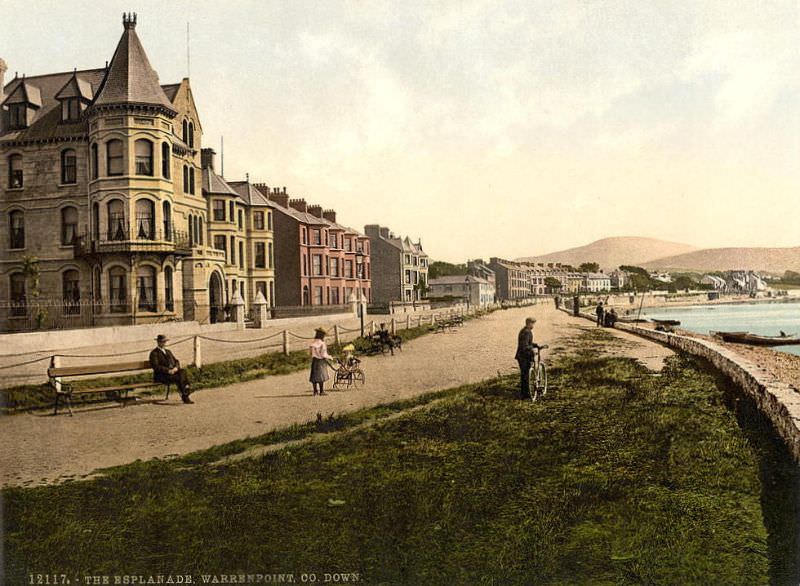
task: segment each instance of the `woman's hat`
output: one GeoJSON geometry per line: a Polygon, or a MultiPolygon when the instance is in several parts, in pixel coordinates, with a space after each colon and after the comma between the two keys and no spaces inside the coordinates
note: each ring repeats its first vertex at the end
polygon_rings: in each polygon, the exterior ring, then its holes
{"type": "Polygon", "coordinates": [[[323,335],[327,335],[328,332],[323,327],[319,327],[315,329],[315,332],[322,333],[323,335]]]}
{"type": "Polygon", "coordinates": [[[355,346],[352,344],[348,344],[341,349],[346,352],[351,352],[355,351],[355,346]]]}
{"type": "Polygon", "coordinates": [[[157,335],[156,340],[158,342],[165,342],[169,339],[165,336],[166,335],[161,334],[157,335]]]}

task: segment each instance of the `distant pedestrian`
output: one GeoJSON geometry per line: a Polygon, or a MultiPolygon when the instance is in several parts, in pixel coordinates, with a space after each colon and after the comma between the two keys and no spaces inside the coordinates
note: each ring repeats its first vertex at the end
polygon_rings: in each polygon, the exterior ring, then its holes
{"type": "Polygon", "coordinates": [[[539,347],[533,340],[533,328],[536,321],[534,318],[526,318],[525,325],[518,334],[518,344],[515,358],[519,364],[520,372],[520,399],[531,399],[529,384],[531,365],[534,359],[534,349],[539,347]]]}
{"type": "Polygon", "coordinates": [[[180,367],[180,363],[169,349],[166,348],[167,336],[160,334],[156,337],[157,347],[152,350],[149,356],[149,362],[150,366],[153,370],[153,375],[154,381],[164,384],[175,384],[179,391],[183,402],[187,404],[192,404],[193,402],[189,397],[191,391],[186,371],[180,367]]]}
{"type": "Polygon", "coordinates": [[[555,308],[558,309],[560,308],[560,298],[557,294],[554,298],[555,308]]]}
{"type": "Polygon", "coordinates": [[[604,310],[603,303],[599,302],[596,308],[597,324],[597,326],[603,326],[604,322],[604,316],[605,312],[604,310]]]}
{"type": "Polygon", "coordinates": [[[328,368],[328,360],[332,358],[328,353],[326,344],[324,340],[327,333],[326,330],[320,327],[315,329],[315,338],[309,348],[312,359],[311,363],[310,380],[313,386],[313,395],[327,395],[324,391],[324,382],[329,381],[328,368]]]}

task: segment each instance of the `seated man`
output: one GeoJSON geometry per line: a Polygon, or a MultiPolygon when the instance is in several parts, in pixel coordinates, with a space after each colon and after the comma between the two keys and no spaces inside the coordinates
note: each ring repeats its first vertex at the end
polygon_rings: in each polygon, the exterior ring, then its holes
{"type": "Polygon", "coordinates": [[[154,381],[166,384],[174,384],[178,387],[183,403],[190,404],[194,403],[189,397],[190,387],[185,369],[180,368],[180,364],[171,351],[165,347],[167,340],[166,336],[162,335],[158,335],[156,339],[157,343],[157,347],[152,350],[149,356],[149,362],[153,372],[154,381]]]}

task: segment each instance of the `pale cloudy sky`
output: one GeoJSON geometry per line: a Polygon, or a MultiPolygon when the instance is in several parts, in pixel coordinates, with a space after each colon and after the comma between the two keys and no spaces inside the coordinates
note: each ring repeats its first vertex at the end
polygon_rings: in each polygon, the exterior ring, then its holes
{"type": "Polygon", "coordinates": [[[364,223],[382,223],[399,233],[421,238],[432,257],[459,262],[467,258],[537,254],[583,244],[605,236],[642,235],[705,246],[800,246],[800,5],[797,0],[700,2],[647,0],[401,2],[355,1],[130,1],[79,2],[3,0],[0,56],[8,62],[11,76],[102,66],[111,56],[122,31],[121,12],[138,12],[138,33],[163,84],[186,76],[186,21],[191,22],[191,80],[200,112],[205,146],[217,147],[225,135],[225,178],[240,179],[246,174],[338,211],[341,222],[363,230],[364,223]]]}

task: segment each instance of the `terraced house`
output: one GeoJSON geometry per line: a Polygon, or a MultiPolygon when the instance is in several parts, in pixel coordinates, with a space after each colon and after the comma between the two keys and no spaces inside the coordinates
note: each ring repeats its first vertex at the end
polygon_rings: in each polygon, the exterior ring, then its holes
{"type": "Polygon", "coordinates": [[[213,161],[203,167],[201,158],[202,128],[188,79],[161,86],[136,32],[136,15],[123,15],[123,34],[107,67],[16,78],[3,85],[6,65],[0,61],[0,158],[6,175],[0,188],[0,330],[10,331],[41,327],[73,327],[139,323],[172,319],[220,320],[235,291],[249,304],[259,290],[269,302],[274,301],[274,270],[271,264],[270,204],[262,198],[251,198],[249,187],[227,183],[213,173],[213,161]],[[225,200],[224,214],[219,211],[218,200],[225,200]],[[226,237],[224,249],[217,236],[226,237]]]}

